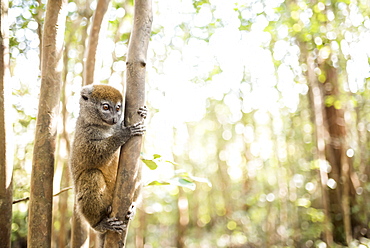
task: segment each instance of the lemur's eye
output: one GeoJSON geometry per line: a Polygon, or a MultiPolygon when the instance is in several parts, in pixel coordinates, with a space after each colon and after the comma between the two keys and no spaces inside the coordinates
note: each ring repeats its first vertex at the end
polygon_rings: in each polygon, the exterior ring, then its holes
{"type": "Polygon", "coordinates": [[[107,104],[103,104],[103,109],[105,110],[109,110],[109,105],[107,104]]]}
{"type": "Polygon", "coordinates": [[[116,111],[118,112],[119,111],[121,106],[119,105],[116,106],[116,111]]]}

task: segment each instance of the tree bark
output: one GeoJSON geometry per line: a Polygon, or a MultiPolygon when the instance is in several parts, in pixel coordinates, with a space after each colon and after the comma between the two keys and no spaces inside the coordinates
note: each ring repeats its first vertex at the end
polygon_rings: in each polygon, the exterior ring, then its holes
{"type": "Polygon", "coordinates": [[[66,8],[67,0],[57,0],[53,1],[49,1],[47,5],[42,44],[41,77],[41,85],[34,148],[31,181],[31,186],[29,210],[28,231],[28,247],[51,247],[51,242],[53,182],[55,151],[55,144],[57,129],[57,119],[59,112],[59,108],[61,81],[61,68],[63,48],[63,43],[66,14],[66,8]]]}
{"type": "Polygon", "coordinates": [[[106,12],[107,11],[110,0],[99,0],[97,4],[96,10],[94,15],[89,37],[88,42],[86,53],[84,73],[84,85],[92,84],[94,81],[94,73],[96,57],[96,53],[99,37],[102,21],[106,12]]]}
{"type": "MultiPolygon", "coordinates": [[[[126,127],[141,121],[141,117],[137,114],[137,110],[145,104],[145,83],[146,61],[148,45],[150,37],[152,21],[152,13],[151,0],[136,0],[135,5],[134,20],[132,33],[130,40],[126,65],[127,69],[125,107],[125,117],[124,122],[126,127]]],[[[112,215],[124,221],[127,212],[137,196],[141,186],[140,177],[141,179],[141,164],[139,160],[142,140],[142,136],[133,136],[121,149],[121,151],[112,207],[113,210],[112,215]]],[[[105,237],[104,247],[125,247],[127,233],[127,229],[121,234],[108,231],[105,237]]]]}
{"type": "Polygon", "coordinates": [[[10,76],[9,65],[9,38],[8,15],[8,0],[1,0],[0,19],[0,99],[0,174],[0,241],[0,247],[10,247],[11,243],[12,204],[12,168],[13,170],[12,161],[11,130],[12,130],[8,118],[8,111],[11,107],[9,100],[8,100],[11,94],[9,80],[10,76]]]}
{"type": "MultiPolygon", "coordinates": [[[[350,204],[350,188],[352,187],[352,183],[350,179],[350,171],[353,170],[350,166],[346,152],[348,148],[346,140],[346,126],[344,118],[344,110],[342,105],[341,107],[335,106],[335,101],[333,104],[325,106],[326,120],[330,137],[330,141],[326,147],[327,157],[332,169],[329,175],[332,178],[337,182],[337,186],[335,189],[331,190],[329,195],[331,202],[331,212],[333,216],[334,236],[334,240],[340,243],[350,245],[352,238],[350,204]]],[[[324,91],[325,97],[333,97],[337,102],[340,97],[337,69],[325,62],[320,66],[327,76],[325,81],[322,86],[322,90],[324,91]]]]}

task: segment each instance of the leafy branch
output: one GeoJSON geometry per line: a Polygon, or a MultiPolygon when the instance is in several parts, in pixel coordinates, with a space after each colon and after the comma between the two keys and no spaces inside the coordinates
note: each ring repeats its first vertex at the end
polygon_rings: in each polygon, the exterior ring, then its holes
{"type": "MultiPolygon", "coordinates": [[[[192,190],[196,190],[196,182],[202,183],[206,183],[210,187],[212,187],[212,183],[206,178],[198,177],[194,176],[189,172],[184,169],[175,169],[173,173],[172,177],[164,180],[152,180],[144,185],[147,186],[153,186],[172,185],[187,188],[192,190]]],[[[176,168],[182,167],[178,163],[168,160],[163,159],[161,155],[155,154],[150,158],[142,154],[142,158],[141,159],[146,166],[151,170],[155,170],[161,166],[172,165],[176,168]]]]}

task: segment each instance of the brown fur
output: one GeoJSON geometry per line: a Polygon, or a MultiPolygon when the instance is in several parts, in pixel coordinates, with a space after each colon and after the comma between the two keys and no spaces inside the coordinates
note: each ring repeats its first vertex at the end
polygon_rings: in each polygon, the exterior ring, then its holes
{"type": "Polygon", "coordinates": [[[108,85],[93,85],[94,88],[90,96],[96,99],[100,99],[109,100],[116,103],[118,102],[122,102],[122,94],[116,89],[108,85]]]}

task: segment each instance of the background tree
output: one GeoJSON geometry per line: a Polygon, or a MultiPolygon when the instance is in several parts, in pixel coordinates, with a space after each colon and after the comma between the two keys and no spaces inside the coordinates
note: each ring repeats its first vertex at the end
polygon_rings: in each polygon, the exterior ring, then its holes
{"type": "Polygon", "coordinates": [[[57,122],[59,111],[60,94],[61,84],[61,68],[65,20],[66,15],[65,6],[67,1],[62,0],[51,4],[47,4],[46,16],[43,31],[43,43],[41,65],[41,87],[39,103],[33,159],[33,163],[31,180],[28,240],[28,247],[51,247],[52,213],[53,182],[55,155],[55,149],[57,129],[57,122]]]}
{"type": "Polygon", "coordinates": [[[9,3],[5,0],[2,0],[0,8],[0,151],[0,199],[0,213],[1,211],[0,222],[1,229],[0,231],[1,247],[10,247],[11,235],[12,202],[13,183],[12,172],[13,169],[11,133],[12,133],[9,115],[11,106],[10,101],[11,91],[9,83],[10,76],[9,65],[9,42],[8,7],[9,3]]]}
{"type": "MultiPolygon", "coordinates": [[[[340,24],[343,20],[340,12],[336,12],[337,8],[341,6],[341,2],[333,1],[325,4],[319,1],[309,2],[297,2],[291,1],[286,3],[286,7],[292,15],[286,15],[290,20],[291,32],[296,38],[300,47],[302,60],[307,59],[308,74],[307,74],[309,85],[312,91],[313,112],[316,120],[317,150],[319,159],[321,179],[323,186],[323,206],[327,217],[331,223],[326,229],[332,229],[334,241],[341,243],[350,244],[353,238],[353,226],[351,222],[357,223],[356,225],[362,226],[358,220],[353,219],[355,215],[350,214],[352,206],[351,200],[355,195],[355,188],[359,186],[357,177],[351,175],[355,170],[351,161],[347,156],[347,152],[350,148],[348,141],[347,127],[344,115],[346,111],[347,105],[343,100],[345,96],[344,91],[346,79],[345,66],[339,67],[338,59],[339,55],[336,39],[342,39],[343,35],[337,27],[344,26],[340,24]],[[303,4],[313,10],[305,22],[298,16],[305,11],[303,4]],[[342,76],[339,76],[339,71],[343,71],[342,76]]],[[[327,242],[331,244],[331,235],[327,234],[327,242]]]]}
{"type": "Polygon", "coordinates": [[[94,81],[96,54],[99,39],[99,35],[103,19],[108,7],[110,0],[99,0],[97,3],[96,10],[93,16],[92,25],[90,31],[88,42],[86,50],[86,56],[84,74],[84,85],[92,84],[94,81]]]}

